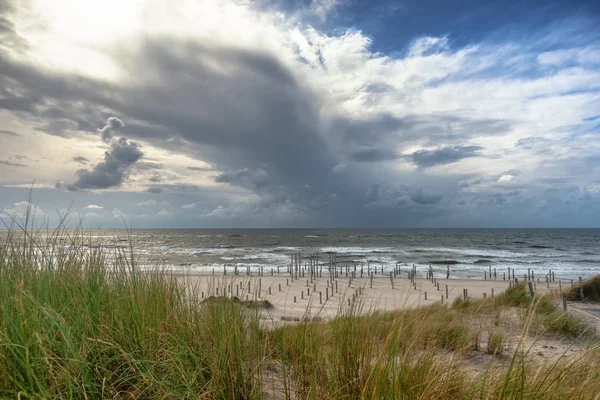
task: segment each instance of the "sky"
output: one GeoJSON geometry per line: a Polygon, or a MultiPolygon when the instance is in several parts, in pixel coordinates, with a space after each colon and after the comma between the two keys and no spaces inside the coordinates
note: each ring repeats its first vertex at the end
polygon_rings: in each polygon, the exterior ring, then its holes
{"type": "Polygon", "coordinates": [[[20,221],[30,208],[38,225],[54,226],[67,212],[69,223],[102,228],[254,228],[334,227],[600,227],[600,2],[587,1],[297,0],[103,0],[0,0],[0,215],[6,225],[20,221]]]}

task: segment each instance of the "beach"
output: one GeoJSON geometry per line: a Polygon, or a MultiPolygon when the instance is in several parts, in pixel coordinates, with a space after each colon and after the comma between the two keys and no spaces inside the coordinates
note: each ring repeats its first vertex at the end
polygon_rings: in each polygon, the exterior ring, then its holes
{"type": "MultiPolygon", "coordinates": [[[[323,272],[323,276],[315,277],[306,276],[294,278],[290,274],[260,273],[249,275],[240,272],[236,275],[229,272],[224,275],[222,271],[214,274],[175,274],[178,280],[202,300],[214,296],[236,297],[243,301],[266,300],[274,307],[263,311],[263,318],[277,324],[281,321],[301,320],[306,317],[327,320],[331,320],[347,307],[356,306],[360,313],[397,310],[421,307],[437,303],[444,304],[451,303],[458,298],[464,298],[466,290],[467,298],[472,299],[492,298],[508,289],[511,285],[510,281],[499,279],[486,280],[470,279],[456,279],[416,277],[410,279],[407,274],[395,276],[374,275],[372,279],[366,276],[354,278],[339,275],[336,279],[323,272]]],[[[536,294],[559,294],[559,287],[567,287],[571,283],[547,282],[543,279],[531,283],[536,294]]]]}

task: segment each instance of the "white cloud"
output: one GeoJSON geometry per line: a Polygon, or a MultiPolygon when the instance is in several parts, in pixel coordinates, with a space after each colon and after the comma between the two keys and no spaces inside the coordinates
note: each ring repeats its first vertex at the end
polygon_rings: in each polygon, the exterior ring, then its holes
{"type": "Polygon", "coordinates": [[[314,13],[316,15],[323,21],[327,20],[327,15],[338,5],[341,3],[341,0],[312,0],[310,8],[314,13]]]}
{"type": "Polygon", "coordinates": [[[158,205],[157,201],[153,199],[150,199],[148,200],[136,203],[137,206],[143,206],[141,207],[150,206],[156,206],[158,205]]]}
{"type": "Polygon", "coordinates": [[[504,174],[496,181],[499,183],[508,183],[514,181],[515,177],[512,175],[508,174],[504,174]]]}
{"type": "Polygon", "coordinates": [[[157,214],[158,217],[165,217],[172,216],[173,214],[172,212],[163,208],[157,214]]]}
{"type": "Polygon", "coordinates": [[[23,220],[28,216],[31,218],[35,216],[36,218],[45,216],[43,210],[39,207],[26,201],[19,202],[15,202],[11,208],[7,208],[2,211],[12,219],[23,220]]]}
{"type": "Polygon", "coordinates": [[[93,204],[91,204],[87,206],[86,205],[85,209],[102,209],[105,207],[93,204]]]}
{"type": "Polygon", "coordinates": [[[190,204],[186,204],[181,207],[183,209],[195,209],[196,205],[196,203],[192,203],[190,204]]]}

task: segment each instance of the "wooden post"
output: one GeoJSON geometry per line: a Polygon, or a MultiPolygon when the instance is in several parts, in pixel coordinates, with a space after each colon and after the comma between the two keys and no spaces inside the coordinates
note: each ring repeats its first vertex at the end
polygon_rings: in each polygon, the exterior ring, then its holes
{"type": "Polygon", "coordinates": [[[322,292],[319,292],[319,303],[322,304],[322,292]]]}
{"type": "Polygon", "coordinates": [[[566,293],[562,293],[562,297],[563,309],[566,313],[567,310],[567,297],[566,293]]]}
{"type": "Polygon", "coordinates": [[[445,298],[448,299],[448,285],[445,285],[445,298]]]}
{"type": "Polygon", "coordinates": [[[581,301],[585,300],[584,299],[584,292],[582,282],[582,277],[579,277],[579,296],[581,301]]]}
{"type": "Polygon", "coordinates": [[[294,297],[293,300],[294,298],[294,303],[296,303],[296,296],[294,296],[294,297]]]}
{"type": "Polygon", "coordinates": [[[528,286],[531,297],[532,296],[533,298],[534,294],[533,283],[530,281],[528,281],[528,286]]]}
{"type": "Polygon", "coordinates": [[[427,293],[425,290],[424,295],[424,299],[427,300],[427,293]]]}
{"type": "Polygon", "coordinates": [[[278,284],[279,288],[279,292],[281,292],[281,283],[278,284]]]}
{"type": "Polygon", "coordinates": [[[448,264],[447,266],[447,279],[449,279],[450,275],[450,268],[448,264]]]}
{"type": "Polygon", "coordinates": [[[491,291],[491,295],[493,299],[494,297],[494,290],[492,287],[491,291]]]}

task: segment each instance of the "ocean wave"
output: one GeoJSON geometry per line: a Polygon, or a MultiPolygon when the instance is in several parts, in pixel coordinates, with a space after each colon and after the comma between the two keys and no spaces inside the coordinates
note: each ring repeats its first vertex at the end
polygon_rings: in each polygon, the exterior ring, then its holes
{"type": "Polygon", "coordinates": [[[430,264],[441,265],[452,265],[461,264],[461,262],[456,260],[435,260],[433,261],[429,261],[430,264]]]}
{"type": "Polygon", "coordinates": [[[538,249],[550,249],[554,248],[552,246],[540,245],[530,245],[529,248],[538,249]]]}
{"type": "Polygon", "coordinates": [[[420,248],[412,251],[420,250],[420,252],[445,253],[455,253],[481,258],[487,258],[491,257],[500,258],[521,258],[534,256],[539,257],[544,255],[523,253],[515,252],[507,250],[497,250],[475,249],[460,249],[440,247],[438,248],[420,248]]]}
{"type": "Polygon", "coordinates": [[[165,251],[170,250],[176,248],[176,246],[155,246],[151,249],[158,251],[165,251]]]}
{"type": "Polygon", "coordinates": [[[279,246],[272,249],[264,250],[266,251],[273,252],[292,251],[298,251],[299,249],[298,247],[288,246],[279,246]]]}
{"type": "Polygon", "coordinates": [[[389,247],[323,247],[319,250],[326,253],[328,252],[341,254],[346,255],[374,254],[381,253],[392,253],[395,251],[389,247]]]}

